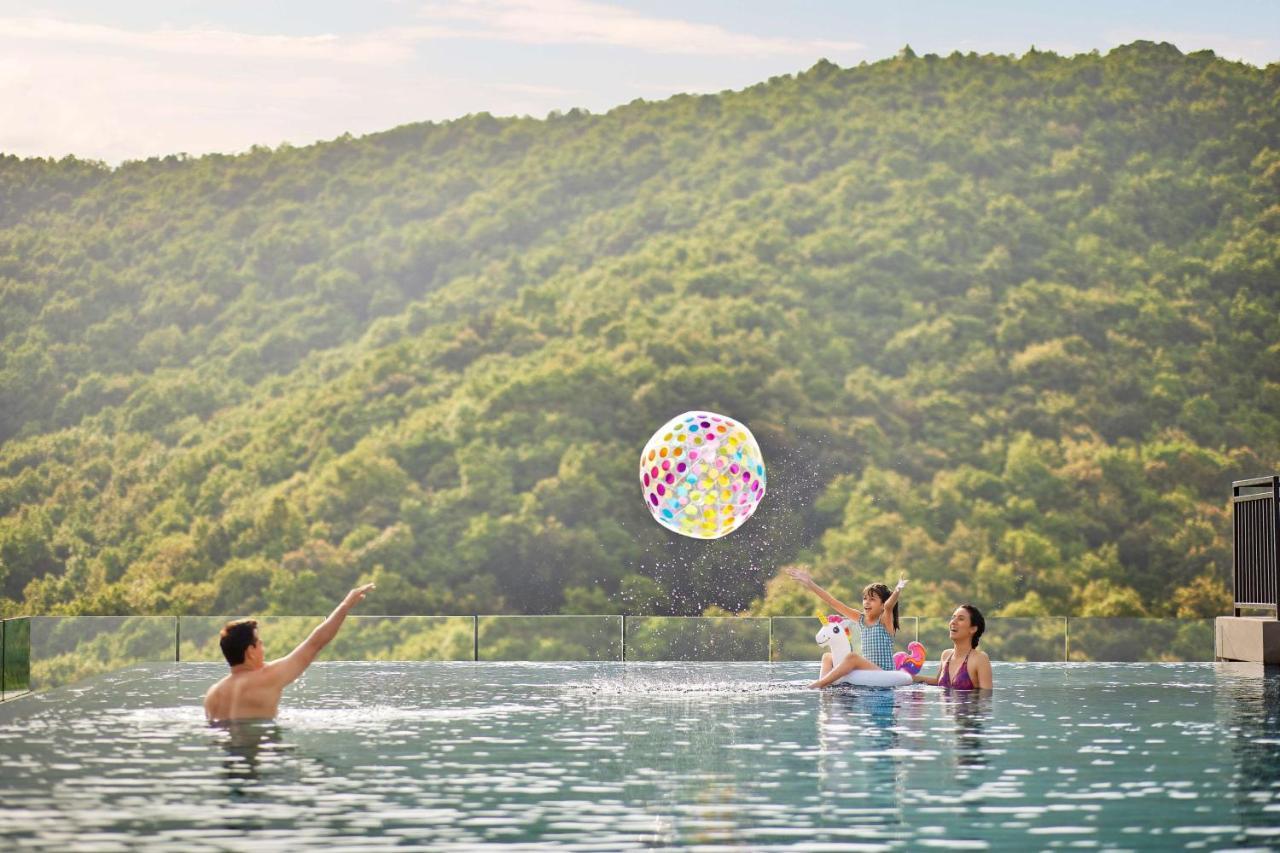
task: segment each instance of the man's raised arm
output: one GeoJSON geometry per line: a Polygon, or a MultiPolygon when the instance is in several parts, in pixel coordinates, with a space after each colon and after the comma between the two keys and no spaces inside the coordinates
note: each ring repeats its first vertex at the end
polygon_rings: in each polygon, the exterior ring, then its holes
{"type": "Polygon", "coordinates": [[[336,636],[348,613],[375,585],[370,583],[351,590],[342,601],[325,620],[312,631],[310,635],[287,656],[271,663],[267,667],[280,679],[282,684],[287,684],[297,679],[313,661],[320,651],[336,636]]]}

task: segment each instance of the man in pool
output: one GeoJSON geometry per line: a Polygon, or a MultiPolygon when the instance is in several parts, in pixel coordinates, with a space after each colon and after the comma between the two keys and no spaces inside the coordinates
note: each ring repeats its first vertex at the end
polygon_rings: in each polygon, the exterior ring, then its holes
{"type": "Polygon", "coordinates": [[[204,710],[209,721],[228,721],[248,719],[270,719],[276,716],[283,689],[302,675],[318,654],[336,635],[351,608],[362,600],[375,585],[371,583],[352,589],[326,620],[316,627],[307,638],[286,657],[266,663],[264,647],[258,635],[256,620],[248,619],[228,623],[222,628],[220,646],[232,671],[209,689],[204,699],[204,710]]]}

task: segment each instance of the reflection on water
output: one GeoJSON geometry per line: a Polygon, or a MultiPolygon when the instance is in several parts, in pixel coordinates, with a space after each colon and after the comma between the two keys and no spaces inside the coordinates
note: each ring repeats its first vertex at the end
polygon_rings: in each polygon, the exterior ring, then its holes
{"type": "Polygon", "coordinates": [[[942,690],[941,707],[951,715],[955,722],[954,735],[958,766],[969,768],[980,768],[988,765],[984,752],[984,722],[992,716],[994,700],[992,691],[982,690],[966,691],[942,690]]]}
{"type": "Polygon", "coordinates": [[[223,763],[223,771],[233,794],[244,795],[246,787],[259,780],[259,766],[264,750],[268,757],[286,748],[281,727],[274,721],[255,721],[217,722],[209,726],[225,751],[226,759],[223,763]]]}
{"type": "Polygon", "coordinates": [[[1223,724],[1221,734],[1233,757],[1234,773],[1223,782],[1235,793],[1233,811],[1237,817],[1239,830],[1260,843],[1265,840],[1272,848],[1280,844],[1280,827],[1268,826],[1269,818],[1273,823],[1276,810],[1275,795],[1280,789],[1280,763],[1276,760],[1280,749],[1280,678],[1275,675],[1275,668],[1265,668],[1261,664],[1234,663],[1219,665],[1216,675],[1215,701],[1217,713],[1223,724]]]}
{"type": "Polygon", "coordinates": [[[1280,678],[1266,671],[1208,664],[997,665],[998,690],[983,695],[932,688],[805,690],[813,664],[363,664],[319,664],[288,692],[278,721],[208,726],[201,717],[200,696],[222,667],[199,664],[133,670],[0,706],[0,838],[35,848],[141,849],[395,846],[463,850],[518,844],[624,849],[719,845],[754,850],[806,847],[883,850],[937,847],[1028,849],[1073,846],[1114,848],[1271,847],[1280,842],[1280,678]]]}

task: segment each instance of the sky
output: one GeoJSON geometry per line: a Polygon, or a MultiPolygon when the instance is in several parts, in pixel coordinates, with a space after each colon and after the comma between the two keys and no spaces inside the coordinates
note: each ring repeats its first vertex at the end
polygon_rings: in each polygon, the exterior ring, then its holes
{"type": "Polygon", "coordinates": [[[253,145],[303,145],[349,133],[358,136],[412,122],[446,120],[476,112],[536,116],[577,107],[599,112],[636,100],[743,88],[777,75],[803,71],[822,58],[846,67],[894,56],[907,43],[919,54],[962,52],[1021,54],[1032,46],[1066,55],[1114,47],[1138,39],[1171,42],[1185,52],[1209,48],[1225,58],[1261,66],[1280,61],[1280,1],[1078,0],[1069,3],[1028,0],[883,0],[863,3],[856,0],[413,0],[117,0],[0,0],[0,153],[48,157],[74,156],[112,163],[176,153],[240,152],[253,145]]]}

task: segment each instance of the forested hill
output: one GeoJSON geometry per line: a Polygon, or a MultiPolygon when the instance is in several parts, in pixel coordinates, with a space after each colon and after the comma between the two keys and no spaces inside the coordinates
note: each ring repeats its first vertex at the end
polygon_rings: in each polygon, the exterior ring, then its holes
{"type": "Polygon", "coordinates": [[[811,611],[813,602],[774,578],[784,564],[803,564],[842,593],[908,572],[907,613],[939,614],[965,598],[1004,615],[1212,615],[1229,606],[1229,480],[1280,467],[1280,73],[1141,41],[1103,55],[914,56],[844,70],[828,63],[742,91],[629,104],[599,116],[574,111],[540,120],[475,116],[298,148],[128,163],[114,169],[83,161],[0,160],[0,585],[4,613],[323,613],[359,577],[380,583],[369,613],[811,611]],[[635,477],[636,456],[651,432],[676,413],[705,406],[745,421],[760,439],[770,471],[769,494],[745,528],[717,542],[678,540],[649,519],[635,477]]]}

